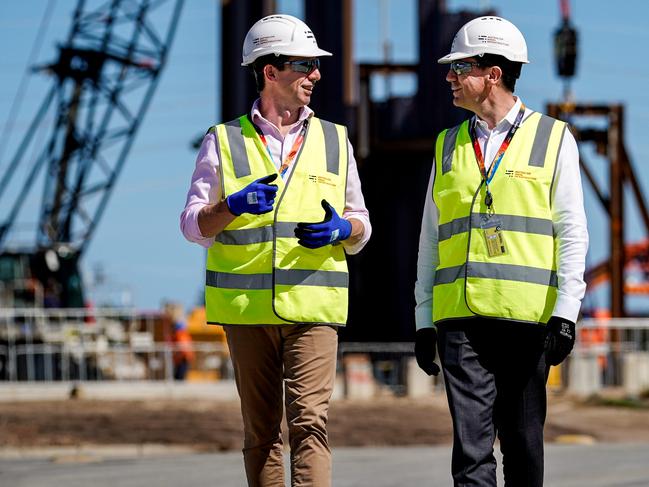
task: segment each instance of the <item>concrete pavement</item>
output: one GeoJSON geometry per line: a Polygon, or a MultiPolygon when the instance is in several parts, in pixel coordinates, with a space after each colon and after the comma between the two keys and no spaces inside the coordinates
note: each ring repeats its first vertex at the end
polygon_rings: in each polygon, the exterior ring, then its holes
{"type": "MultiPolygon", "coordinates": [[[[64,485],[68,487],[146,487],[207,486],[232,487],[245,486],[241,453],[205,454],[188,453],[182,450],[139,450],[126,448],[67,452],[43,451],[37,456],[2,453],[0,460],[0,486],[51,487],[64,485]]],[[[334,463],[333,486],[338,487],[373,487],[450,486],[450,446],[436,447],[382,448],[334,448],[334,463]]],[[[546,487],[649,487],[649,444],[619,444],[565,445],[549,444],[546,450],[546,487]]]]}

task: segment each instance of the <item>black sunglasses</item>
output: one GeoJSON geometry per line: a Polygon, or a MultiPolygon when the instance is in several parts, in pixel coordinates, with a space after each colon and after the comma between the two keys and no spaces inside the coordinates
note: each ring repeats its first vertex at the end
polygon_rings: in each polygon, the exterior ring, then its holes
{"type": "Polygon", "coordinates": [[[479,63],[475,62],[461,61],[453,61],[450,66],[450,69],[454,71],[456,75],[461,76],[459,75],[468,74],[472,70],[474,66],[479,66],[479,63]]]}
{"type": "Polygon", "coordinates": [[[282,64],[286,65],[290,65],[292,70],[296,72],[306,73],[310,73],[316,69],[320,69],[320,62],[318,58],[308,59],[299,60],[287,61],[282,64]]]}

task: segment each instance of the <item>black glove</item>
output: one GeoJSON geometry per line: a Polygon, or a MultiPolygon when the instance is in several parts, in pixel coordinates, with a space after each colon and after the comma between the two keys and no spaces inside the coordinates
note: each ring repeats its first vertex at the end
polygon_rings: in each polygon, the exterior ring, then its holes
{"type": "Polygon", "coordinates": [[[545,342],[546,362],[551,365],[559,365],[569,354],[574,347],[576,333],[575,324],[566,319],[552,316],[547,324],[547,333],[545,342]]]}
{"type": "Polygon", "coordinates": [[[437,334],[435,328],[423,328],[416,331],[415,354],[418,366],[427,374],[436,376],[439,374],[440,370],[439,366],[434,362],[436,355],[436,348],[437,334]]]}

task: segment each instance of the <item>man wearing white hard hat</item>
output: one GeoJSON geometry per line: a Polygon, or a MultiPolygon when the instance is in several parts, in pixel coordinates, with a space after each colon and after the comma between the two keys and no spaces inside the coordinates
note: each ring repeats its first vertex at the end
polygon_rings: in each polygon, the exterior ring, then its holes
{"type": "Polygon", "coordinates": [[[437,138],[433,167],[424,209],[419,246],[417,282],[415,288],[417,329],[415,351],[419,366],[431,376],[440,370],[434,360],[438,346],[454,431],[452,474],[456,486],[496,486],[496,464],[493,448],[496,437],[500,440],[506,485],[531,487],[543,485],[543,429],[546,413],[545,385],[549,367],[561,363],[573,348],[576,322],[585,289],[583,277],[588,240],[576,142],[564,122],[550,118],[525,106],[513,92],[523,64],[529,63],[526,43],[520,31],[506,19],[491,16],[474,19],[463,26],[455,36],[450,53],[437,61],[451,66],[446,76],[455,105],[473,112],[474,116],[455,127],[442,131],[437,138]]]}
{"type": "Polygon", "coordinates": [[[244,460],[248,486],[284,486],[283,448],[280,427],[285,402],[291,455],[291,486],[329,486],[331,482],[331,458],[326,427],[329,403],[334,383],[337,348],[337,328],[346,325],[348,302],[348,275],[345,255],[358,253],[370,238],[371,228],[352,149],[344,126],[316,118],[308,105],[321,77],[319,57],[332,55],[318,47],[315,37],[306,24],[290,15],[272,15],[255,22],[244,40],[242,65],[252,69],[260,96],[246,115],[211,128],[202,142],[180,226],[186,238],[207,248],[205,299],[208,323],[224,325],[240,398],[244,427],[244,460]]]}

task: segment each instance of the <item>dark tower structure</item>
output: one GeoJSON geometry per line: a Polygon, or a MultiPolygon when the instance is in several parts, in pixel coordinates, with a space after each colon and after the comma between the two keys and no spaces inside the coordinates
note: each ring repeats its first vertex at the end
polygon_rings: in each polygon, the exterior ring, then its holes
{"type": "Polygon", "coordinates": [[[231,120],[248,111],[251,103],[255,98],[256,92],[254,79],[249,70],[241,67],[242,58],[241,53],[243,41],[249,29],[256,21],[265,16],[275,13],[275,2],[271,0],[255,1],[245,0],[222,1],[221,30],[221,70],[222,76],[221,121],[231,120]]]}

